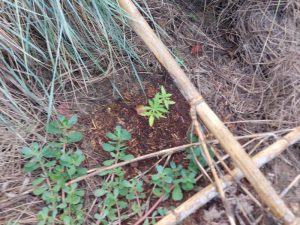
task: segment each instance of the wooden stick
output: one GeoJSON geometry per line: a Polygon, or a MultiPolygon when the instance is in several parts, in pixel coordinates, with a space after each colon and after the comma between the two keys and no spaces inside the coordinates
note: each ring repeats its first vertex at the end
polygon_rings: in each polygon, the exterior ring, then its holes
{"type": "Polygon", "coordinates": [[[203,150],[206,161],[212,173],[213,177],[215,181],[214,183],[225,208],[226,214],[231,225],[236,225],[232,211],[232,210],[226,198],[225,193],[221,185],[220,179],[218,175],[211,156],[208,149],[206,142],[205,136],[202,131],[200,125],[200,124],[197,119],[196,109],[193,106],[191,109],[191,115],[193,126],[197,134],[201,149],[203,150]]]}
{"type": "Polygon", "coordinates": [[[295,216],[288,208],[283,201],[278,195],[272,186],[252,161],[251,159],[239,143],[235,140],[233,135],[225,126],[217,116],[205,102],[196,88],[192,83],[173,57],[167,48],[157,36],[136,7],[131,0],[118,0],[119,4],[129,16],[129,23],[133,29],[144,42],[160,62],[168,71],[179,89],[192,106],[196,106],[197,113],[203,122],[219,141],[225,151],[229,154],[233,161],[241,170],[263,200],[268,206],[276,217],[282,220],[287,224],[291,224],[295,220],[295,216]]]}
{"type": "MultiPolygon", "coordinates": [[[[170,213],[159,221],[156,225],[170,225],[175,224],[181,221],[197,210],[199,208],[204,205],[219,194],[216,189],[214,184],[210,184],[205,188],[200,191],[183,203],[170,213]]],[[[260,167],[264,165],[275,158],[291,145],[295,143],[300,140],[300,127],[298,127],[262,151],[255,155],[252,159],[256,166],[260,167]]],[[[224,189],[228,187],[234,183],[234,180],[240,180],[244,175],[240,169],[235,168],[230,175],[228,174],[223,177],[221,184],[224,189]]],[[[299,225],[299,219],[293,222],[294,225],[299,225]]]]}

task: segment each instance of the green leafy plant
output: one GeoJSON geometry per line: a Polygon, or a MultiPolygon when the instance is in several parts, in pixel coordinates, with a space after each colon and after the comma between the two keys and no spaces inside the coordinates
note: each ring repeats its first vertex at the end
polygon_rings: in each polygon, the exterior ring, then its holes
{"type": "MultiPolygon", "coordinates": [[[[200,171],[199,170],[199,166],[198,163],[202,164],[200,165],[202,166],[206,166],[207,164],[204,154],[202,151],[202,150],[198,144],[197,146],[191,147],[188,150],[187,159],[189,159],[189,170],[196,172],[200,171]]],[[[196,143],[198,142],[198,138],[194,135],[191,133],[189,134],[188,135],[188,139],[189,139],[191,143],[196,143]]],[[[209,148],[209,152],[212,158],[214,157],[214,154],[212,150],[210,149],[209,148]]]]}
{"type": "Polygon", "coordinates": [[[149,105],[145,106],[144,107],[145,113],[144,111],[141,115],[145,116],[149,118],[148,121],[150,126],[152,127],[155,121],[155,119],[165,118],[165,114],[169,112],[169,106],[173,104],[175,104],[175,102],[171,100],[171,98],[172,94],[166,92],[165,88],[162,86],[161,85],[160,92],[156,93],[155,97],[154,98],[149,100],[149,105]]]}
{"type": "Polygon", "coordinates": [[[24,147],[21,151],[24,157],[28,162],[25,163],[24,168],[25,172],[30,173],[36,172],[41,175],[32,181],[34,188],[33,194],[40,197],[44,201],[46,205],[37,215],[38,221],[38,225],[50,225],[54,224],[79,225],[83,223],[84,216],[82,208],[84,191],[78,188],[78,185],[75,183],[69,186],[66,185],[68,181],[75,178],[83,175],[86,173],[86,169],[80,166],[85,158],[81,150],[77,149],[73,150],[72,144],[81,140],[83,136],[80,132],[69,131],[77,121],[77,116],[73,115],[69,120],[63,116],[59,116],[57,121],[53,121],[47,126],[46,131],[57,136],[57,140],[41,146],[37,143],[32,143],[31,147],[24,147]]]}
{"type": "Polygon", "coordinates": [[[151,180],[154,185],[155,183],[155,187],[153,190],[154,195],[158,196],[156,197],[160,197],[165,194],[167,199],[171,194],[172,198],[174,201],[178,201],[182,199],[183,197],[183,190],[187,191],[192,190],[196,181],[195,180],[196,173],[192,171],[185,169],[180,165],[176,165],[174,162],[170,162],[170,167],[166,168],[160,165],[156,166],[157,174],[152,175],[151,180]]]}
{"type": "Polygon", "coordinates": [[[143,224],[143,225],[147,225],[151,224],[153,225],[157,223],[157,219],[162,217],[166,215],[167,215],[167,214],[169,210],[167,208],[163,207],[158,207],[157,210],[155,210],[152,214],[150,218],[147,218],[143,224]]]}
{"type": "Polygon", "coordinates": [[[125,141],[127,141],[131,139],[131,134],[126,130],[121,128],[121,126],[116,126],[115,131],[114,133],[107,133],[106,136],[111,140],[102,145],[104,151],[109,152],[112,158],[108,160],[104,161],[104,165],[107,166],[114,164],[112,163],[117,163],[119,160],[124,161],[130,160],[130,159],[134,158],[134,156],[130,154],[126,154],[126,146],[125,141]]]}
{"type": "MultiPolygon", "coordinates": [[[[130,180],[126,180],[125,175],[125,171],[121,168],[117,168],[112,170],[101,173],[100,175],[103,179],[101,187],[94,192],[95,196],[100,199],[98,206],[100,209],[100,213],[95,213],[95,218],[97,219],[98,223],[106,225],[115,222],[113,221],[128,219],[128,215],[120,215],[119,213],[130,207],[133,214],[140,212],[142,206],[138,203],[140,203],[139,199],[145,198],[145,194],[143,192],[143,182],[135,178],[130,180]]],[[[124,142],[131,140],[131,134],[127,130],[123,129],[119,126],[116,126],[114,133],[108,133],[106,136],[111,140],[101,146],[104,150],[110,153],[112,159],[106,160],[103,164],[107,166],[111,165],[120,161],[124,161],[132,159],[134,155],[126,154],[126,143],[124,142]]]]}

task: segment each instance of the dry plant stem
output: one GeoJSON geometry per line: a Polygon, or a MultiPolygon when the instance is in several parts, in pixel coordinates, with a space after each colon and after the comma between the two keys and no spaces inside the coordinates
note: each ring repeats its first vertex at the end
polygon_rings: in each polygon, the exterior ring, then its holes
{"type": "MultiPolygon", "coordinates": [[[[214,154],[223,167],[228,173],[228,174],[234,178],[234,173],[233,175],[232,171],[226,164],[222,158],[216,150],[212,147],[210,148],[213,150],[214,154]]],[[[258,200],[249,192],[247,188],[238,181],[237,182],[238,184],[241,189],[256,203],[256,205],[260,207],[261,209],[262,207],[262,206],[258,200]]]]}
{"type": "Polygon", "coordinates": [[[195,161],[197,165],[201,171],[204,176],[212,183],[213,183],[212,179],[210,177],[207,172],[201,164],[197,158],[197,157],[194,152],[193,149],[191,150],[195,161]]]}
{"type": "Polygon", "coordinates": [[[134,223],[134,225],[138,225],[144,222],[144,221],[157,207],[163,200],[165,197],[165,195],[162,195],[149,210],[140,218],[139,219],[138,221],[134,223]]]}
{"type": "Polygon", "coordinates": [[[68,182],[67,186],[68,185],[81,181],[93,176],[97,175],[102,172],[113,169],[119,167],[123,166],[139,161],[144,160],[155,157],[167,154],[172,154],[176,152],[184,150],[187,148],[197,145],[197,143],[192,143],[194,144],[188,144],[180,146],[167,149],[152,153],[142,156],[135,158],[134,159],[118,163],[115,164],[110,166],[102,167],[89,170],[87,175],[82,176],[68,182]]]}
{"type": "Polygon", "coordinates": [[[283,197],[284,197],[293,186],[297,184],[296,183],[300,180],[300,173],[299,175],[295,177],[293,181],[287,186],[289,187],[287,187],[281,192],[280,196],[283,197]]]}
{"type": "MultiPolygon", "coordinates": [[[[175,224],[181,221],[197,210],[200,207],[204,205],[212,199],[218,195],[214,184],[210,184],[183,203],[174,210],[173,213],[170,213],[158,222],[156,225],[170,225],[175,224]]],[[[296,142],[300,141],[300,127],[298,127],[271,145],[255,155],[252,159],[256,166],[260,167],[267,163],[275,158],[291,145],[295,144],[296,142]]],[[[228,174],[222,178],[221,184],[224,189],[229,186],[233,184],[233,180],[239,180],[245,176],[240,169],[236,168],[232,171],[232,175],[228,174]]],[[[300,219],[296,219],[290,224],[298,225],[300,219]]]]}
{"type": "MultiPolygon", "coordinates": [[[[234,162],[243,172],[248,180],[262,199],[269,207],[275,216],[283,220],[285,224],[290,224],[295,220],[295,216],[288,208],[265,177],[252,161],[240,144],[237,142],[232,134],[225,126],[217,116],[206,103],[203,101],[196,106],[197,114],[208,128],[220,142],[225,151],[228,153],[234,162]]],[[[202,98],[200,94],[184,72],[177,63],[167,48],[157,36],[136,7],[131,0],[118,0],[119,4],[128,15],[130,24],[133,29],[146,44],[160,62],[167,70],[174,80],[177,86],[187,100],[191,103],[202,98]]]]}

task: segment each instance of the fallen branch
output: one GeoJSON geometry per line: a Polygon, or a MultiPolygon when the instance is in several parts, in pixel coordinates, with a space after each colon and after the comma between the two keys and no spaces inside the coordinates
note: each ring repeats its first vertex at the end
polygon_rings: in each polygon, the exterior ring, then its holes
{"type": "MultiPolygon", "coordinates": [[[[212,199],[217,196],[218,196],[218,192],[215,187],[215,184],[211,184],[206,187],[194,195],[189,199],[183,203],[170,213],[159,221],[156,225],[170,225],[175,224],[181,221],[197,210],[199,208],[204,205],[212,199]]],[[[295,144],[296,142],[300,141],[300,127],[298,127],[262,151],[255,155],[252,159],[256,166],[260,167],[267,163],[275,158],[291,145],[295,144]]],[[[234,180],[239,180],[245,176],[240,169],[236,168],[232,172],[232,176],[227,174],[221,181],[222,188],[224,189],[228,187],[234,183],[234,180]]],[[[293,221],[292,225],[299,225],[300,223],[299,219],[293,221]]]]}

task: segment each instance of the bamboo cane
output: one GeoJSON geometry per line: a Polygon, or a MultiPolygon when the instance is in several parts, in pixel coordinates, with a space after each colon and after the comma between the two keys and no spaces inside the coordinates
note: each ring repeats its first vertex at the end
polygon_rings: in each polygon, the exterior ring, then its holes
{"type": "Polygon", "coordinates": [[[225,126],[217,116],[210,108],[204,100],[196,88],[188,78],[184,72],[177,63],[161,40],[159,39],[131,0],[118,0],[120,7],[129,15],[129,23],[133,29],[144,42],[164,67],[165,67],[172,77],[177,86],[186,99],[188,100],[192,107],[196,106],[196,110],[198,115],[207,127],[220,142],[225,151],[229,154],[233,161],[243,172],[248,180],[252,185],[262,199],[268,206],[276,217],[283,220],[287,224],[291,224],[296,218],[277,194],[274,189],[261,172],[255,165],[239,143],[235,140],[233,135],[225,126]]]}
{"type": "MultiPolygon", "coordinates": [[[[181,221],[197,210],[200,207],[204,205],[219,194],[214,184],[210,184],[205,188],[201,190],[179,206],[174,210],[159,221],[156,225],[170,225],[175,224],[181,221]]],[[[299,141],[300,141],[300,127],[298,127],[262,151],[255,155],[252,159],[256,166],[260,167],[267,163],[275,158],[291,145],[299,141]]],[[[221,184],[224,189],[228,187],[234,183],[234,180],[240,180],[244,175],[240,169],[236,168],[232,172],[232,176],[228,174],[223,177],[221,184]]],[[[299,225],[300,222],[299,219],[294,221],[293,225],[299,225]]]]}

